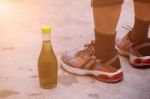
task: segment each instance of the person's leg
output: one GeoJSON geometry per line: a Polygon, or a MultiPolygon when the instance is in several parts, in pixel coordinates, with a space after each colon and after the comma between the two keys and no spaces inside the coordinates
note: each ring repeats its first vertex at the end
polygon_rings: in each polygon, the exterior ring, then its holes
{"type": "Polygon", "coordinates": [[[87,44],[85,45],[85,49],[77,51],[72,51],[65,53],[62,55],[61,60],[61,65],[63,68],[64,69],[69,72],[80,75],[86,75],[86,74],[95,76],[98,80],[106,82],[117,82],[122,80],[123,78],[123,73],[120,67],[120,62],[117,54],[115,50],[115,41],[116,27],[120,15],[121,5],[123,1],[121,0],[93,0],[92,3],[94,17],[95,29],[95,43],[93,42],[90,43],[92,44],[87,44]]]}
{"type": "Polygon", "coordinates": [[[132,42],[137,43],[137,44],[142,42],[146,40],[148,36],[148,34],[150,23],[150,0],[134,0],[135,16],[135,21],[133,29],[130,34],[129,37],[132,42]]]}
{"type": "Polygon", "coordinates": [[[118,53],[122,55],[129,56],[130,63],[135,67],[149,67],[150,65],[150,51],[149,53],[150,48],[150,44],[148,40],[148,34],[150,23],[150,12],[149,14],[150,8],[150,0],[134,0],[135,16],[135,20],[133,28],[128,32],[126,36],[125,36],[121,39],[116,41],[116,47],[118,51],[118,53]]]}
{"type": "Polygon", "coordinates": [[[135,9],[135,17],[140,20],[146,21],[150,21],[150,0],[133,0],[135,1],[134,5],[135,9]]]}
{"type": "Polygon", "coordinates": [[[116,28],[120,15],[121,10],[121,6],[123,2],[122,0],[94,0],[92,1],[93,13],[95,28],[95,50],[96,56],[104,61],[104,62],[109,60],[111,58],[116,54],[115,47],[116,28]]]}

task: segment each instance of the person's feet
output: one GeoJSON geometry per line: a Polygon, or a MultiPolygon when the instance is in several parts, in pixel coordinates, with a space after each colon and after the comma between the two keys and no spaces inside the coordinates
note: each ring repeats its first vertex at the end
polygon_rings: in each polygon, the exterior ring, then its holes
{"type": "Polygon", "coordinates": [[[117,54],[111,58],[111,59],[104,63],[101,62],[101,59],[96,58],[94,48],[94,43],[92,42],[91,44],[85,45],[86,48],[82,50],[78,51],[72,51],[64,53],[61,58],[61,67],[68,72],[71,73],[79,75],[90,75],[95,76],[95,78],[101,81],[108,82],[117,82],[123,79],[123,73],[121,69],[120,64],[119,58],[117,54]],[[120,66],[115,66],[115,65],[119,65],[120,66]]]}
{"type": "Polygon", "coordinates": [[[148,42],[148,40],[142,42],[138,44],[135,44],[129,40],[129,35],[128,35],[129,33],[121,39],[116,41],[116,49],[117,49],[119,54],[125,56],[129,56],[129,60],[132,66],[133,65],[135,67],[150,67],[150,42],[148,42]]]}

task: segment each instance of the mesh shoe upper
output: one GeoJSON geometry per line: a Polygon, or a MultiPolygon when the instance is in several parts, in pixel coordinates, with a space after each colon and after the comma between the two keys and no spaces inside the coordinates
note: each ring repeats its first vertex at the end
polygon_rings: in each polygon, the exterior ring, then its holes
{"type": "Polygon", "coordinates": [[[105,63],[103,63],[99,62],[102,60],[96,58],[95,56],[94,47],[93,49],[94,42],[90,42],[92,43],[90,44],[85,45],[85,49],[78,51],[75,50],[75,51],[66,52],[61,58],[64,63],[72,67],[76,68],[85,69],[92,70],[96,70],[106,72],[114,72],[118,70],[119,69],[120,69],[120,63],[119,60],[118,55],[116,55],[109,60],[105,63]],[[114,62],[119,62],[119,66],[113,66],[114,62]],[[119,68],[118,68],[115,67],[119,67],[119,68]]]}

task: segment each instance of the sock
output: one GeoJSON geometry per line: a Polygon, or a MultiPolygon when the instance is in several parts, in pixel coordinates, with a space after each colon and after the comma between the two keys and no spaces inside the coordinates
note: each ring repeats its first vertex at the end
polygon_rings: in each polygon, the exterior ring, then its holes
{"type": "Polygon", "coordinates": [[[96,57],[100,59],[101,60],[102,58],[102,61],[100,62],[104,63],[111,59],[111,58],[117,54],[117,51],[115,49],[115,39],[116,35],[107,35],[100,33],[95,30],[95,46],[94,44],[95,53],[96,57]]]}
{"type": "Polygon", "coordinates": [[[148,21],[143,21],[136,18],[135,17],[135,21],[133,29],[129,34],[129,38],[134,44],[138,44],[144,42],[142,41],[146,41],[148,37],[148,33],[150,22],[148,21]]]}

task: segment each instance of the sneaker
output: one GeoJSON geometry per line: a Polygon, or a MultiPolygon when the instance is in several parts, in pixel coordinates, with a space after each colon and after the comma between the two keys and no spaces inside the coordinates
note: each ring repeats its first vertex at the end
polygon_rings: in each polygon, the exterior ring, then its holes
{"type": "Polygon", "coordinates": [[[146,41],[143,42],[139,44],[134,45],[136,44],[133,44],[129,39],[129,35],[128,35],[129,33],[121,39],[116,41],[116,49],[117,49],[119,54],[125,56],[129,56],[129,60],[132,66],[133,65],[135,67],[150,67],[150,51],[149,53],[150,49],[150,42],[146,41]]]}
{"type": "Polygon", "coordinates": [[[61,56],[61,67],[66,71],[70,73],[76,74],[79,75],[91,75],[95,77],[97,79],[101,81],[108,82],[117,82],[123,79],[123,73],[120,67],[114,66],[114,62],[118,61],[119,63],[119,59],[118,55],[116,55],[111,59],[104,64],[102,62],[101,64],[101,60],[95,57],[94,47],[94,43],[92,41],[91,44],[86,44],[84,49],[82,50],[76,51],[72,51],[64,53],[65,54],[61,56]]]}

